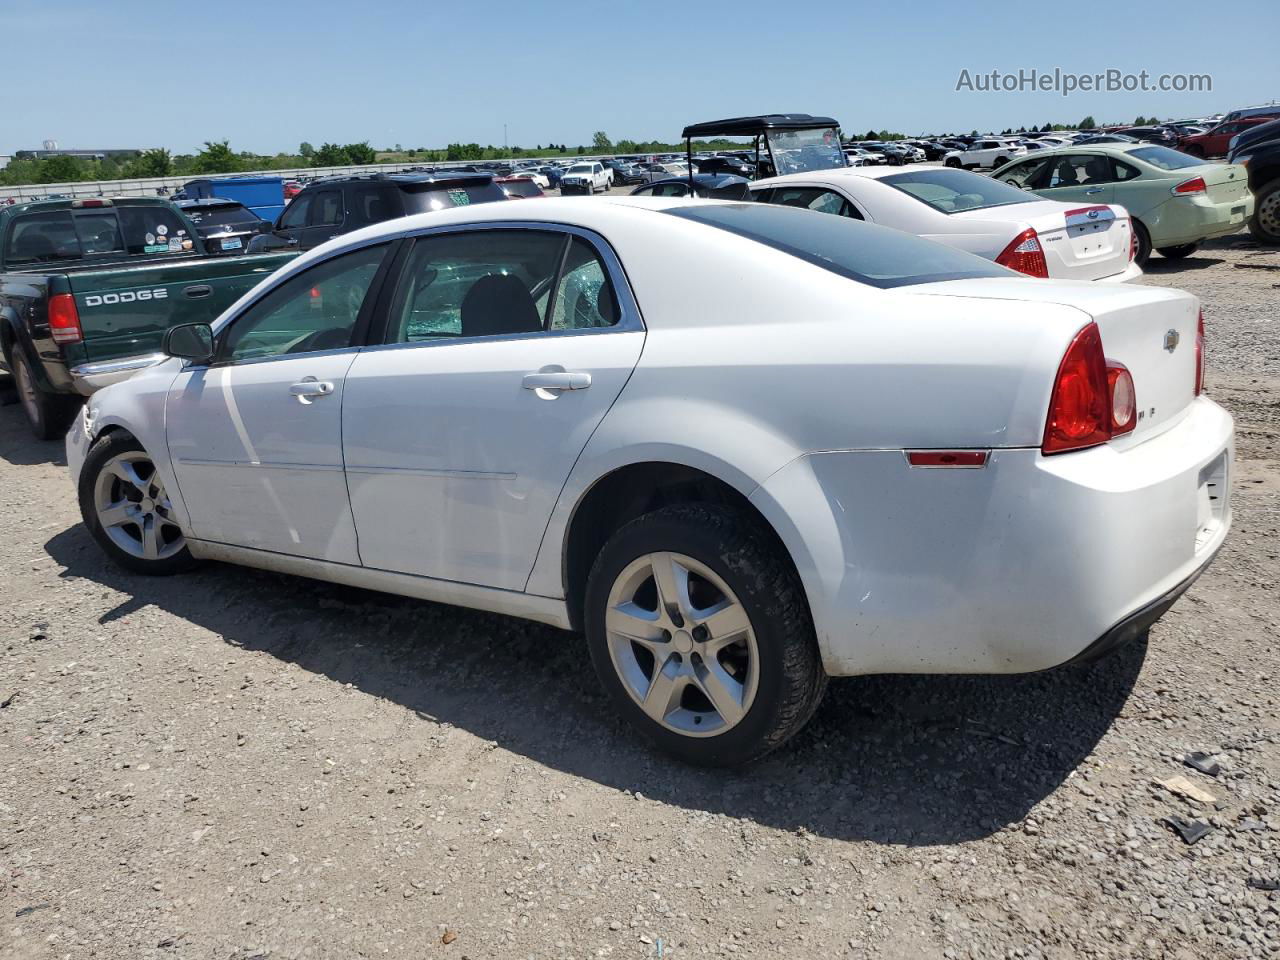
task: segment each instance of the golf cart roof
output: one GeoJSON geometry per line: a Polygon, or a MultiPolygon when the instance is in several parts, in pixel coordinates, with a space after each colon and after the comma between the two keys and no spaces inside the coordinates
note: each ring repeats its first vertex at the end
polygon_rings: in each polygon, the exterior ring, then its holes
{"type": "Polygon", "coordinates": [[[754,136],[770,130],[795,130],[818,129],[840,126],[837,121],[829,117],[813,116],[806,114],[773,114],[723,119],[694,124],[684,128],[682,138],[725,136],[754,136]]]}

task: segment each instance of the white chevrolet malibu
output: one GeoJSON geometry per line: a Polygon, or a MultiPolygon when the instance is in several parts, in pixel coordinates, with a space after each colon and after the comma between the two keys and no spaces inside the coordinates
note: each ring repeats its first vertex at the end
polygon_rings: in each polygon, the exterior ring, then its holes
{"type": "Polygon", "coordinates": [[[1197,301],[1185,292],[1027,278],[973,255],[869,223],[761,203],[632,198],[468,207],[394,220],[338,238],[291,262],[213,322],[172,328],[165,361],[95,395],[68,435],[68,458],[86,525],[107,554],[133,571],[173,574],[207,558],[509,614],[584,632],[601,681],[625,716],[666,749],[694,763],[739,764],[780,745],[809,719],[831,674],[1033,671],[1092,658],[1145,631],[1207,565],[1228,532],[1233,420],[1200,390],[1204,346],[1197,301]]]}
{"type": "Polygon", "coordinates": [[[758,181],[751,186],[754,199],[860,219],[901,230],[965,250],[1030,276],[1060,279],[1127,281],[1143,275],[1134,258],[1137,253],[1131,219],[1125,208],[1107,204],[1076,204],[1047,200],[981,174],[943,167],[903,168],[856,167],[804,172],[758,181]]]}

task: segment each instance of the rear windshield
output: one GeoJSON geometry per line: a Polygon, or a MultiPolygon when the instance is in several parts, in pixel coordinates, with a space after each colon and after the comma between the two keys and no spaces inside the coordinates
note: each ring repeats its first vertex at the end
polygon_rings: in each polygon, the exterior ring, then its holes
{"type": "Polygon", "coordinates": [[[242,205],[208,208],[189,208],[183,211],[196,224],[207,227],[212,226],[239,225],[256,221],[261,219],[242,205]]]}
{"type": "Polygon", "coordinates": [[[528,179],[514,179],[501,184],[502,189],[508,194],[524,197],[534,197],[542,195],[542,191],[535,181],[528,179]]]}
{"type": "Polygon", "coordinates": [[[1158,146],[1145,146],[1128,151],[1130,156],[1163,170],[1174,170],[1203,165],[1205,161],[1166,147],[1158,146]]]}
{"type": "Polygon", "coordinates": [[[937,210],[948,214],[968,210],[980,209],[1029,202],[1026,192],[987,176],[948,168],[931,168],[926,170],[895,174],[881,178],[881,182],[894,187],[937,210]]]}
{"type": "Polygon", "coordinates": [[[441,186],[406,194],[406,205],[416,212],[426,212],[479,203],[507,200],[499,184],[490,181],[485,183],[475,184],[470,183],[451,186],[441,186]]]}
{"type": "Polygon", "coordinates": [[[669,208],[661,212],[724,230],[755,241],[855,281],[883,288],[961,279],[1023,276],[982,258],[902,232],[842,217],[778,205],[751,203],[732,203],[669,208]]]}

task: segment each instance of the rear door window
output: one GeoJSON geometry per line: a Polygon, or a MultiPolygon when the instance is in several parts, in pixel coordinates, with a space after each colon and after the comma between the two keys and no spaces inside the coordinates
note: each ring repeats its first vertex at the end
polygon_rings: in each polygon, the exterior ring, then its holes
{"type": "Polygon", "coordinates": [[[348,210],[354,223],[369,224],[378,223],[404,215],[404,205],[398,188],[384,184],[360,184],[347,187],[348,197],[348,210]]]}
{"type": "Polygon", "coordinates": [[[790,188],[779,187],[774,190],[769,202],[780,205],[797,207],[856,219],[864,219],[861,215],[845,197],[833,191],[819,188],[802,187],[790,188]]]}
{"type": "Polygon", "coordinates": [[[342,195],[341,191],[335,189],[318,191],[312,200],[308,222],[308,226],[329,226],[341,224],[344,218],[342,195]]]}

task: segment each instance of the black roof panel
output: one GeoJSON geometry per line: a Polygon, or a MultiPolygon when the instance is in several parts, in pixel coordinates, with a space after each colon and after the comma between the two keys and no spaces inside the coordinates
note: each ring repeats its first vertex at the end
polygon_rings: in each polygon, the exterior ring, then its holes
{"type": "Polygon", "coordinates": [[[767,130],[790,130],[817,129],[840,126],[833,118],[796,113],[749,116],[697,123],[684,128],[682,138],[717,136],[752,136],[767,130]]]}

